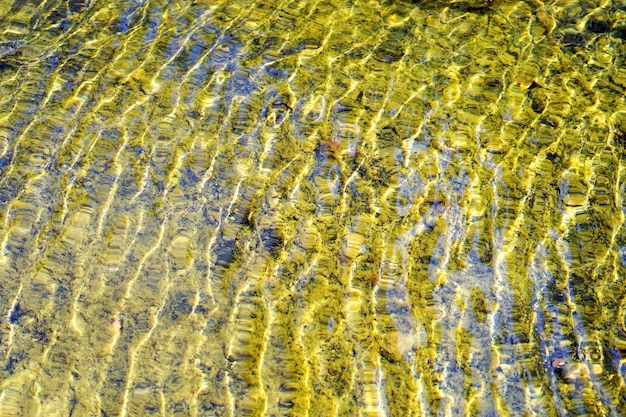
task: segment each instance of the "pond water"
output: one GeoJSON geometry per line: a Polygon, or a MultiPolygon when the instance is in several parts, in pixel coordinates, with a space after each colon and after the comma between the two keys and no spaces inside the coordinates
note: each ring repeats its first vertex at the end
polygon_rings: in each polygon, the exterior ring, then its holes
{"type": "Polygon", "coordinates": [[[15,0],[0,3],[0,416],[626,416],[626,169],[626,5],[612,0],[443,1],[337,0],[15,0]]]}

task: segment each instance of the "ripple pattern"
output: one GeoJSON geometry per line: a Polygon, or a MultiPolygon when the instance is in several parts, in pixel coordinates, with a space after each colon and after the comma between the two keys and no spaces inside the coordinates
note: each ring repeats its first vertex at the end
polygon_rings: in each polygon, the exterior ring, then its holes
{"type": "Polygon", "coordinates": [[[626,9],[618,2],[589,0],[501,1],[485,6],[479,1],[410,2],[379,0],[193,0],[41,0],[3,2],[0,12],[0,416],[561,416],[626,416],[626,235],[625,221],[626,90],[626,9]]]}

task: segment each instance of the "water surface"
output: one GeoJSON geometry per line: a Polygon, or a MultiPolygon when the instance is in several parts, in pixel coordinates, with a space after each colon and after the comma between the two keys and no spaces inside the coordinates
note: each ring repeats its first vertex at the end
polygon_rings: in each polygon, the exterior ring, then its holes
{"type": "Polygon", "coordinates": [[[0,5],[0,416],[406,416],[617,416],[626,414],[625,196],[626,112],[626,9],[619,1],[501,1],[480,9],[462,3],[341,0],[247,1],[74,0],[18,1],[0,5]]]}

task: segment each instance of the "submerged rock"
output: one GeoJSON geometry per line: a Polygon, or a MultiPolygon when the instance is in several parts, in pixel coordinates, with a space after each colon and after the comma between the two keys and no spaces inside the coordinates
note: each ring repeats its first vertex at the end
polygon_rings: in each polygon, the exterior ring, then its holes
{"type": "Polygon", "coordinates": [[[3,58],[15,54],[19,48],[23,43],[22,41],[12,41],[8,42],[0,42],[0,58],[3,58]]]}

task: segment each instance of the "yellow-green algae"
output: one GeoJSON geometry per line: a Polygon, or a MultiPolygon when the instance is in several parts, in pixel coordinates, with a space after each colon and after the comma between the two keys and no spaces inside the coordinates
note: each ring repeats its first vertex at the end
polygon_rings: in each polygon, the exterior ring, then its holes
{"type": "Polygon", "coordinates": [[[418,415],[623,415],[625,410],[626,311],[623,280],[626,264],[623,166],[626,142],[625,69],[626,9],[617,2],[553,0],[400,2],[382,1],[112,1],[55,0],[43,2],[4,2],[0,7],[0,223],[0,358],[0,416],[191,415],[418,415]]]}

